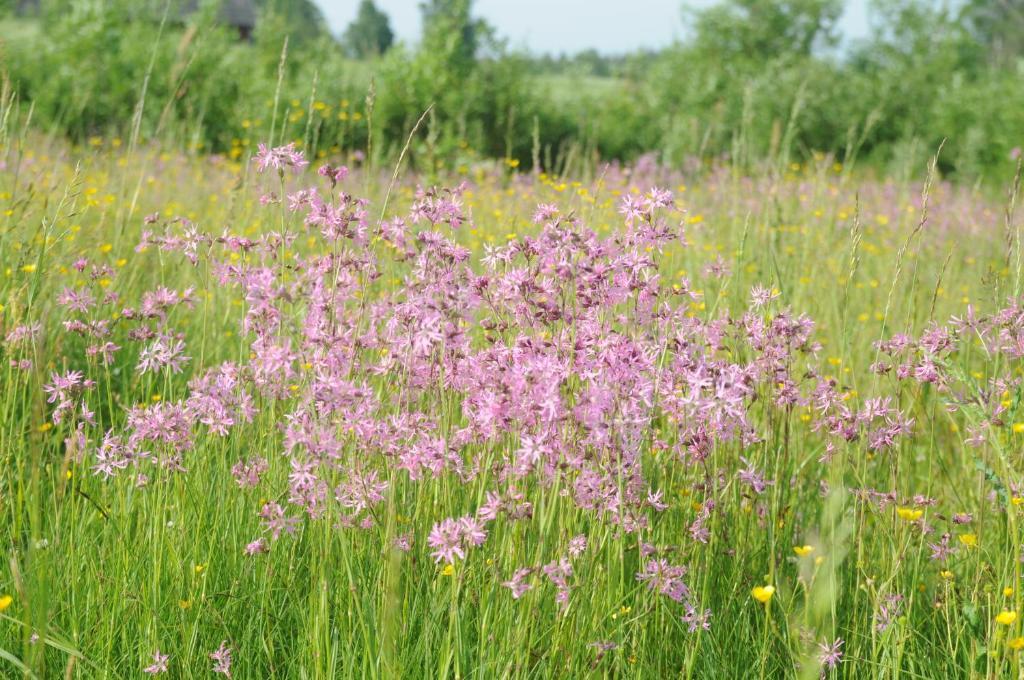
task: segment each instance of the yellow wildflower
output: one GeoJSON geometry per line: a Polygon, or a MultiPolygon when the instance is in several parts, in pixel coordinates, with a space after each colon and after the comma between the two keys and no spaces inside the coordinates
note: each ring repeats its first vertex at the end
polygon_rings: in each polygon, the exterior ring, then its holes
{"type": "Polygon", "coordinates": [[[995,617],[996,623],[1008,626],[1015,622],[1017,618],[1017,613],[1014,611],[1004,610],[995,617]]]}
{"type": "Polygon", "coordinates": [[[978,543],[977,534],[969,533],[958,535],[959,541],[964,545],[968,547],[976,547],[978,543]]]}
{"type": "Polygon", "coordinates": [[[775,587],[771,585],[767,585],[765,586],[758,586],[752,589],[751,593],[754,599],[762,603],[767,604],[771,599],[775,591],[775,587]]]}
{"type": "Polygon", "coordinates": [[[897,515],[903,520],[912,522],[920,519],[923,514],[923,510],[911,508],[897,508],[897,515]]]}

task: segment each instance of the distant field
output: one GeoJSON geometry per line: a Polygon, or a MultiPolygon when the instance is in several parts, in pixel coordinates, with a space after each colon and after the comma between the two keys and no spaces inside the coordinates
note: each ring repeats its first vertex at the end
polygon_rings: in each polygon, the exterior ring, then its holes
{"type": "Polygon", "coordinates": [[[623,89],[624,81],[613,77],[571,75],[541,75],[534,78],[539,88],[557,100],[568,101],[575,97],[584,96],[597,97],[611,96],[623,89]]]}
{"type": "Polygon", "coordinates": [[[0,18],[0,35],[5,40],[15,42],[35,38],[39,33],[40,28],[38,22],[26,19],[6,18],[0,18]]]}

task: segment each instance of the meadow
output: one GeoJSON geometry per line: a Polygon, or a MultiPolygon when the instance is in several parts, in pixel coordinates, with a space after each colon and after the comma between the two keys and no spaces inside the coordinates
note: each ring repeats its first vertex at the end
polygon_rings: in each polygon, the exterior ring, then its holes
{"type": "Polygon", "coordinates": [[[913,178],[883,179],[823,157],[748,174],[722,162],[669,170],[647,157],[577,181],[487,161],[464,167],[432,184],[401,166],[366,170],[359,155],[306,159],[297,146],[245,146],[230,156],[193,155],[101,137],[79,146],[29,134],[6,137],[0,155],[0,533],[0,663],[5,677],[335,678],[340,677],[1017,677],[1022,633],[1021,356],[1024,352],[1019,231],[1013,176],[1006,191],[951,185],[925,166],[913,178]]]}

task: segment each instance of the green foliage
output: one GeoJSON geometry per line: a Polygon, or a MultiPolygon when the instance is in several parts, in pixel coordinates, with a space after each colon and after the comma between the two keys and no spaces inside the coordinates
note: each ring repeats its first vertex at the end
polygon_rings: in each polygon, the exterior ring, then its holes
{"type": "MultiPolygon", "coordinates": [[[[638,511],[650,523],[634,533],[573,503],[576,479],[568,466],[554,484],[531,475],[515,483],[534,512],[490,523],[487,541],[449,569],[434,564],[427,538],[435,521],[476,511],[498,484],[504,459],[521,446],[521,427],[457,449],[480,473],[463,476],[450,469],[415,482],[404,470],[388,473],[387,500],[368,529],[349,528],[335,503],[324,517],[303,516],[295,535],[283,534],[266,554],[244,555],[245,545],[266,532],[258,514],[267,500],[283,501],[294,456],[285,456],[279,420],[303,402],[255,395],[256,418],[220,437],[197,425],[180,475],[145,462],[149,484],[127,470],[111,480],[96,472],[97,448],[108,424],[120,433],[129,408],[188,399],[190,380],[223,361],[248,368],[251,338],[238,329],[249,308],[237,288],[222,286],[205,255],[195,267],[180,253],[138,246],[145,214],[186,215],[198,229],[256,239],[282,228],[299,236],[286,269],[328,251],[322,242],[307,242],[302,215],[258,199],[280,185],[274,173],[257,177],[251,163],[111,147],[76,149],[31,133],[0,151],[7,170],[0,173],[0,254],[0,322],[4,334],[38,319],[42,325],[34,343],[0,343],[0,538],[0,597],[11,597],[0,619],[0,677],[67,677],[141,678],[156,649],[172,657],[167,678],[211,678],[209,653],[225,640],[236,651],[232,678],[649,678],[819,678],[819,644],[844,639],[844,662],[827,678],[1017,678],[1021,657],[1009,644],[1021,631],[994,623],[1002,609],[1021,612],[1021,446],[1019,385],[980,448],[966,443],[995,377],[1016,369],[969,345],[951,361],[978,375],[963,409],[944,408],[960,394],[872,373],[888,293],[894,300],[891,329],[916,335],[973,305],[981,319],[1000,307],[1017,278],[1005,270],[1002,203],[940,181],[932,188],[933,223],[909,253],[903,277],[893,272],[900,248],[919,219],[920,182],[879,182],[813,164],[784,177],[711,175],[614,168],[596,182],[475,172],[464,204],[474,223],[449,233],[482,273],[485,245],[530,250],[541,238],[530,217],[537,203],[552,203],[593,231],[612,255],[630,238],[618,209],[631,187],[665,180],[687,207],[687,242],[639,256],[656,263],[649,286],[691,285],[705,292],[690,305],[687,321],[657,320],[673,354],[689,328],[725,328],[713,357],[719,365],[765,361],[739,339],[782,322],[782,306],[812,317],[821,351],[794,365],[812,383],[835,374],[853,411],[884,394],[915,418],[914,434],[892,451],[872,453],[863,438],[841,443],[827,460],[814,402],[781,408],[773,385],[760,382],[747,403],[761,440],[717,442],[703,465],[679,461],[683,424],[657,417],[637,446],[645,477],[669,507],[638,511]],[[121,313],[111,327],[122,348],[109,365],[88,358],[85,339],[61,324],[71,318],[101,321],[162,287],[196,291],[194,307],[169,309],[165,326],[180,332],[192,359],[183,373],[140,374],[139,343],[119,340],[130,329],[121,313]],[[54,372],[73,369],[99,381],[86,402],[98,413],[85,450],[74,444],[75,422],[53,424],[43,388],[54,372]],[[711,630],[688,630],[682,607],[637,580],[651,545],[673,564],[685,564],[694,604],[712,611],[711,630]],[[554,563],[580,533],[589,547],[576,559],[568,609],[561,609],[543,571],[532,574],[533,589],[516,600],[502,583],[521,568],[554,563]],[[231,466],[260,456],[270,466],[257,488],[239,488],[231,466]],[[65,290],[93,290],[104,306],[79,315],[55,303],[65,290]],[[773,311],[747,309],[755,284],[777,286],[781,297],[773,311]],[[691,537],[701,502],[717,499],[706,544],[691,537]],[[946,531],[958,552],[943,563],[929,557],[946,531]],[[754,492],[738,473],[756,469],[776,482],[754,492]],[[897,509],[920,493],[920,523],[902,519],[897,509]],[[81,258],[111,276],[99,282],[70,266],[81,258]],[[721,279],[704,269],[719,254],[731,272],[721,279]],[[766,605],[752,598],[753,587],[777,588],[766,605]],[[390,548],[397,535],[412,537],[409,553],[390,548]],[[952,513],[972,513],[969,524],[952,525],[952,513]],[[29,371],[15,367],[23,357],[35,360],[29,371]],[[898,596],[898,611],[880,614],[898,596]]],[[[467,419],[459,389],[439,376],[428,391],[388,375],[364,382],[379,401],[373,418],[436,417],[428,436],[452,437],[467,419]]],[[[366,308],[366,334],[386,322],[374,311],[404,294],[418,262],[379,238],[338,250],[353,263],[376,257],[363,296],[346,296],[349,309],[366,308]]],[[[392,456],[348,429],[348,411],[334,415],[341,460],[390,469],[392,456]]],[[[569,322],[537,318],[533,329],[510,323],[498,342],[511,348],[551,342],[569,322]]],[[[378,197],[387,192],[388,174],[355,171],[344,183],[378,197]]],[[[425,176],[401,179],[385,219],[408,217],[404,204],[425,176]]],[[[256,48],[237,52],[258,71],[276,67],[276,55],[257,38],[256,48]]],[[[358,343],[352,364],[374,365],[387,358],[371,343],[358,343]]],[[[288,382],[304,391],[321,379],[307,364],[288,382]]],[[[651,328],[625,312],[616,326],[637,337],[651,328]]],[[[298,333],[303,316],[287,306],[281,333],[298,333]]],[[[202,244],[228,267],[232,250],[202,244]]],[[[322,186],[310,168],[293,186],[322,186]]],[[[334,489],[346,471],[332,469],[324,479],[334,489]]],[[[484,337],[473,337],[473,357],[487,352],[484,337]]],[[[566,394],[587,379],[573,371],[566,394]]],[[[153,443],[153,457],[166,455],[168,444],[153,443]]],[[[622,102],[620,112],[640,108],[638,99],[622,102]]],[[[242,253],[238,267],[252,268],[252,254],[242,253]]],[[[612,273],[594,269],[593,275],[614,284],[612,273]]],[[[527,268],[507,267],[509,282],[527,268]]]]}
{"type": "Polygon", "coordinates": [[[343,42],[351,55],[360,58],[365,58],[382,55],[390,48],[394,41],[394,37],[387,14],[378,9],[372,0],[362,0],[356,17],[347,29],[343,38],[343,42]]]}
{"type": "Polygon", "coordinates": [[[807,157],[813,151],[832,153],[841,159],[853,151],[868,156],[882,167],[905,162],[904,149],[920,148],[920,161],[946,140],[939,168],[966,178],[1006,177],[1009,150],[1024,143],[1024,112],[1010,103],[1018,98],[1019,66],[993,63],[965,16],[916,0],[879,3],[880,23],[872,39],[852,47],[842,58],[826,49],[834,43],[834,27],[842,4],[817,0],[789,3],[732,0],[697,13],[695,38],[661,53],[645,82],[652,104],[660,113],[662,149],[674,161],[689,155],[732,155],[736,162],[807,157]]]}
{"type": "Polygon", "coordinates": [[[420,4],[423,17],[423,52],[436,52],[452,72],[461,75],[468,74],[483,50],[494,46],[494,31],[484,20],[473,18],[471,14],[472,0],[426,0],[420,4]]]}
{"type": "Polygon", "coordinates": [[[310,41],[326,37],[329,33],[322,13],[312,0],[255,0],[260,12],[260,21],[266,21],[268,15],[277,16],[282,23],[287,33],[293,41],[310,41]]]}
{"type": "Polygon", "coordinates": [[[423,34],[418,46],[388,49],[394,39],[386,16],[369,0],[363,3],[341,46],[330,37],[319,11],[310,0],[258,0],[259,16],[253,44],[243,44],[219,20],[216,0],[198,2],[199,13],[172,9],[161,29],[162,1],[43,0],[39,31],[25,29],[32,21],[18,18],[0,33],[4,67],[21,98],[33,101],[35,121],[78,140],[131,131],[145,82],[146,100],[139,123],[143,138],[159,136],[211,150],[227,151],[236,141],[269,136],[312,144],[316,150],[373,148],[375,153],[397,153],[419,116],[433,104],[425,129],[430,133],[410,149],[412,163],[449,168],[476,154],[538,161],[552,169],[567,159],[631,159],[653,150],[666,161],[728,156],[738,164],[798,160],[820,151],[844,160],[856,154],[887,170],[922,159],[947,139],[939,168],[968,180],[1006,177],[1010,150],[1024,145],[1024,109],[1019,105],[1024,53],[1018,3],[975,0],[953,10],[925,0],[895,0],[878,3],[873,37],[838,51],[836,27],[843,0],[728,0],[692,13],[693,36],[662,51],[610,56],[591,50],[571,57],[531,56],[511,52],[492,27],[474,15],[472,0],[424,0],[423,34]],[[276,117],[273,108],[282,46],[287,35],[288,50],[276,117]],[[375,86],[372,141],[366,100],[371,80],[375,86]]]}
{"type": "Polygon", "coordinates": [[[971,0],[963,7],[963,18],[971,33],[986,50],[991,61],[996,64],[1011,64],[1024,54],[1024,4],[1018,0],[971,0]]]}
{"type": "Polygon", "coordinates": [[[755,65],[760,61],[788,56],[810,56],[813,48],[822,44],[832,44],[835,40],[834,28],[842,10],[842,0],[728,0],[696,13],[694,48],[714,58],[755,65]]]}

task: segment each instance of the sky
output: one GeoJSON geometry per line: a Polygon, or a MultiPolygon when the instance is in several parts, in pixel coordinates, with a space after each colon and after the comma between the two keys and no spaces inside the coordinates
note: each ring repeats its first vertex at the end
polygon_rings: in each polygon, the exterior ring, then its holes
{"type": "MultiPolygon", "coordinates": [[[[713,4],[712,0],[620,0],[475,0],[473,12],[497,28],[499,35],[509,39],[513,48],[524,48],[536,53],[571,53],[594,47],[606,53],[620,53],[643,48],[660,48],[685,35],[682,6],[697,8],[713,4]]],[[[378,7],[388,14],[398,39],[411,44],[417,42],[420,32],[419,0],[375,0],[378,7]]],[[[868,35],[867,0],[848,0],[839,28],[846,41],[868,35]]],[[[335,33],[341,33],[355,15],[359,0],[316,0],[335,33]]]]}

